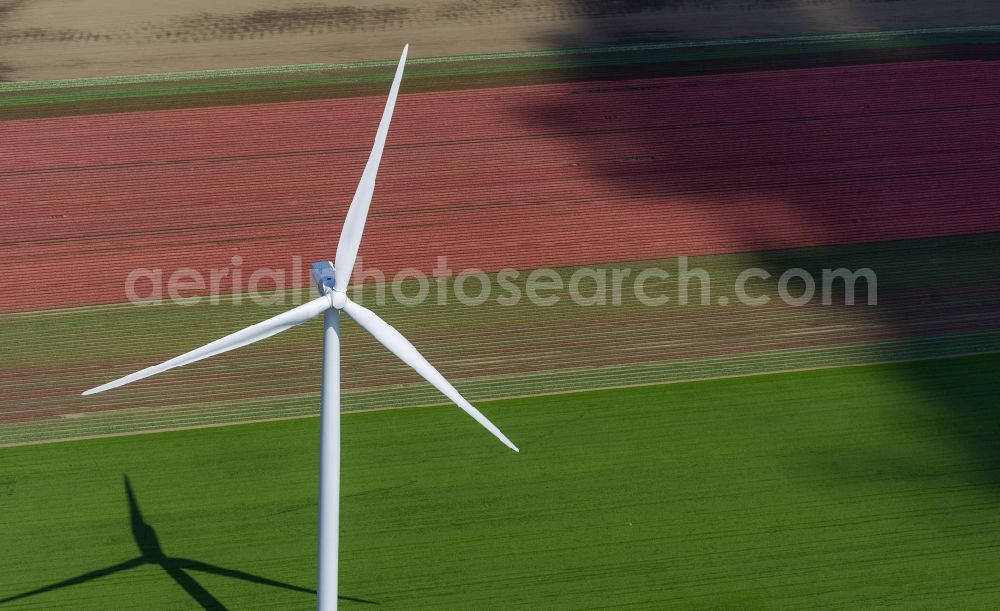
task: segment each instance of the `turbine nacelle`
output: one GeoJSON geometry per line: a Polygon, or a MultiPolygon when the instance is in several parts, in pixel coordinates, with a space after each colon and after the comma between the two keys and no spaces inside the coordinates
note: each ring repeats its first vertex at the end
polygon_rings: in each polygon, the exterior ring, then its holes
{"type": "Polygon", "coordinates": [[[311,264],[311,276],[320,295],[327,295],[335,289],[336,282],[335,269],[333,263],[329,261],[320,261],[311,264]]]}
{"type": "Polygon", "coordinates": [[[318,292],[329,297],[331,306],[339,310],[344,308],[347,302],[347,297],[345,291],[336,286],[336,277],[334,265],[329,261],[320,261],[311,264],[311,274],[318,292]]]}

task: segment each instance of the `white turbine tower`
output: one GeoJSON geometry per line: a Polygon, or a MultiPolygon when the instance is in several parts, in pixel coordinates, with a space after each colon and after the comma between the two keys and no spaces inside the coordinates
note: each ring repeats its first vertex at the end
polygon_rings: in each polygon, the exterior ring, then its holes
{"type": "Polygon", "coordinates": [[[89,395],[105,391],[178,367],[259,341],[324,314],[324,339],[321,402],[321,427],[318,608],[322,611],[333,610],[337,606],[340,446],[340,316],[341,309],[375,338],[512,450],[519,450],[500,430],[472,405],[394,328],[373,312],[349,299],[346,294],[374,190],[377,172],[404,69],[409,45],[403,49],[371,153],[344,222],[334,262],[325,261],[312,264],[312,275],[321,296],[309,302],[174,358],[81,393],[89,395]]]}

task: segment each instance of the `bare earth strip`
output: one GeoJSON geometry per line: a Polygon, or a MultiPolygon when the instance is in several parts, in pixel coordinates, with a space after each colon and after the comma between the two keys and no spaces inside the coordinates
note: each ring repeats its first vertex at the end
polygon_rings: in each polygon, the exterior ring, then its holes
{"type": "Polygon", "coordinates": [[[304,63],[335,63],[393,57],[404,42],[411,42],[418,57],[516,50],[581,47],[633,41],[710,39],[992,24],[1000,22],[1000,6],[988,0],[900,0],[889,2],[870,0],[785,0],[781,2],[734,0],[667,0],[520,0],[515,2],[447,0],[358,0],[348,3],[331,0],[226,0],[209,4],[191,1],[151,3],[125,0],[0,0],[0,80],[34,80],[304,63]]]}

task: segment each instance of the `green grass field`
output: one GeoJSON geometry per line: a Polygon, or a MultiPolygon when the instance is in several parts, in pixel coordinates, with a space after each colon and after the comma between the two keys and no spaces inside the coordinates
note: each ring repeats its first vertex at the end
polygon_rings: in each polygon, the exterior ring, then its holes
{"type": "MultiPolygon", "coordinates": [[[[345,415],[341,594],[392,608],[480,609],[491,608],[602,608],[761,609],[889,606],[899,608],[992,608],[1000,597],[1000,529],[1000,470],[996,447],[999,355],[952,360],[827,370],[500,401],[483,408],[524,450],[519,456],[504,449],[455,408],[427,408],[345,415]]],[[[297,420],[2,449],[0,453],[0,599],[136,557],[122,476],[129,475],[146,521],[155,527],[166,553],[308,588],[314,587],[318,420],[297,420]]],[[[199,608],[196,601],[156,566],[145,567],[0,605],[5,609],[199,608]]],[[[230,608],[308,609],[315,603],[313,595],[191,571],[204,590],[230,608]]],[[[372,605],[344,600],[344,608],[372,605]]]]}

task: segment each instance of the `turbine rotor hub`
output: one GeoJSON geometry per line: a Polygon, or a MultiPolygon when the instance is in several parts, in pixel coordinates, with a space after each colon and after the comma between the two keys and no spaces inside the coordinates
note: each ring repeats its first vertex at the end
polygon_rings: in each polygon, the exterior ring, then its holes
{"type": "Polygon", "coordinates": [[[340,310],[346,305],[347,299],[346,293],[342,291],[338,290],[334,290],[329,293],[331,303],[333,308],[340,310]]]}

